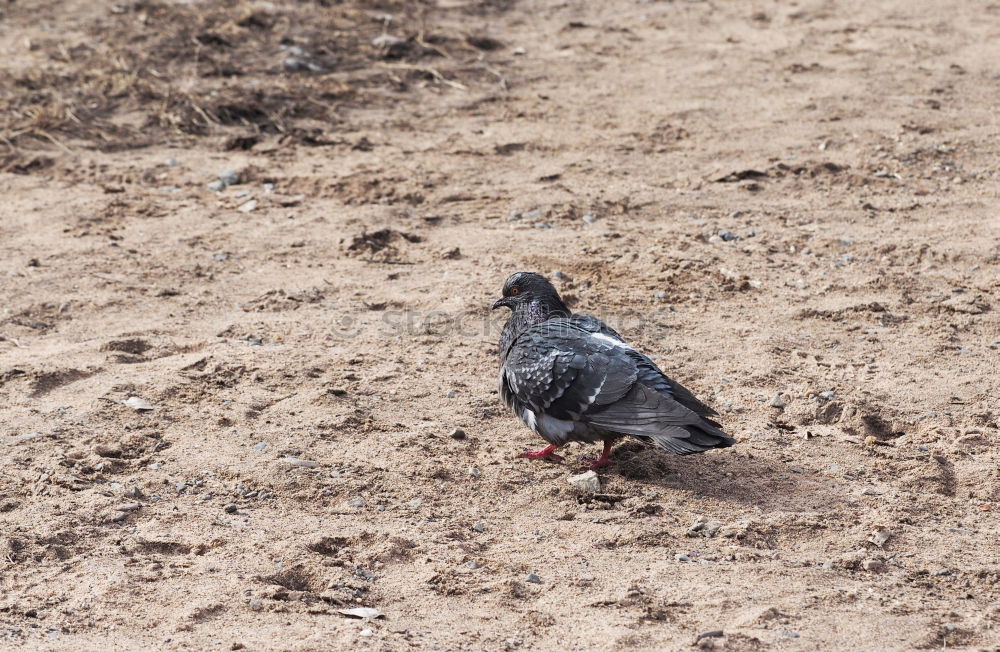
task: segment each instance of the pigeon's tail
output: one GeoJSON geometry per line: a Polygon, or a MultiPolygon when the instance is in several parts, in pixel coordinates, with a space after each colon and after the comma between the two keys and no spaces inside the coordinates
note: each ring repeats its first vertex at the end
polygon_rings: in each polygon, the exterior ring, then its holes
{"type": "Polygon", "coordinates": [[[624,397],[589,416],[589,422],[608,431],[630,435],[651,440],[667,451],[681,455],[703,452],[710,449],[732,446],[736,441],[723,431],[718,423],[683,406],[673,398],[638,383],[624,397]]]}
{"type": "Polygon", "coordinates": [[[724,448],[734,445],[735,441],[732,437],[722,431],[718,424],[708,419],[702,418],[700,423],[692,425],[676,426],[668,426],[660,432],[648,435],[649,439],[662,448],[674,454],[683,455],[698,453],[715,448],[724,448]]]}

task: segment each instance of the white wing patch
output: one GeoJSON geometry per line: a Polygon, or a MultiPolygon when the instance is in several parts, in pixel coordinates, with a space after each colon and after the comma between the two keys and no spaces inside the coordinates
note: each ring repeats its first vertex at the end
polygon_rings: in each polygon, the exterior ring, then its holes
{"type": "Polygon", "coordinates": [[[593,394],[588,397],[588,404],[593,404],[597,397],[600,393],[603,387],[607,380],[607,375],[602,380],[600,384],[595,390],[593,394]]]}
{"type": "Polygon", "coordinates": [[[616,347],[630,350],[634,350],[631,346],[624,342],[604,334],[600,333],[591,333],[591,336],[601,341],[616,347]]]}

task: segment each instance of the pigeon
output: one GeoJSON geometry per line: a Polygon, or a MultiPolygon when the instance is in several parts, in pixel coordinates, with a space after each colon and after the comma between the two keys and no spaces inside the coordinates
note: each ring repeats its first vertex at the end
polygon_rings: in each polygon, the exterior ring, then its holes
{"type": "Polygon", "coordinates": [[[507,307],[512,311],[499,340],[500,375],[499,392],[504,403],[534,432],[550,444],[542,449],[525,451],[521,457],[559,462],[564,459],[554,451],[570,442],[604,442],[603,452],[588,468],[596,469],[611,465],[610,454],[614,442],[625,435],[647,440],[672,453],[683,455],[734,445],[734,441],[713,418],[719,414],[678,383],[666,376],[650,358],[630,346],[616,331],[594,316],[571,313],[552,284],[543,276],[532,272],[519,272],[510,276],[503,285],[502,295],[491,308],[507,307]]]}

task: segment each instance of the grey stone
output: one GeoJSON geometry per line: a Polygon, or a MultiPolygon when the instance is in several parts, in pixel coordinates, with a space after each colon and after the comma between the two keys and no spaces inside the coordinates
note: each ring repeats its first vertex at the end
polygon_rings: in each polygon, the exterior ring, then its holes
{"type": "Polygon", "coordinates": [[[601,491],[601,482],[596,472],[592,470],[578,475],[570,476],[567,480],[571,485],[584,492],[595,493],[601,491]]]}
{"type": "Polygon", "coordinates": [[[532,583],[539,584],[542,582],[541,577],[534,573],[530,573],[525,577],[525,581],[532,583]]]}

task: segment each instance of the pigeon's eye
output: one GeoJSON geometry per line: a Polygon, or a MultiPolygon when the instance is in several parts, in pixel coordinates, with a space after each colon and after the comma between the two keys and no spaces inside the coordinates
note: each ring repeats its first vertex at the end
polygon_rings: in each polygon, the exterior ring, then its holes
{"type": "Polygon", "coordinates": [[[520,289],[516,287],[514,287],[510,289],[510,293],[512,296],[516,296],[520,294],[520,289]]]}

